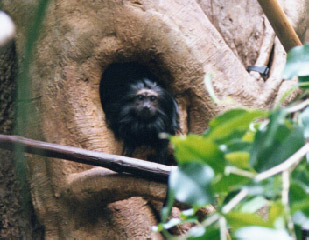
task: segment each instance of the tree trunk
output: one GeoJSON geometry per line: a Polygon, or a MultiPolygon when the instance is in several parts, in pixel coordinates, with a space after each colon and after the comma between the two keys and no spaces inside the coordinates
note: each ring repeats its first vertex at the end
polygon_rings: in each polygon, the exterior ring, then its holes
{"type": "MultiPolygon", "coordinates": [[[[170,0],[166,1],[138,0],[117,0],[97,1],[73,0],[71,1],[51,1],[40,37],[31,70],[32,84],[32,115],[37,117],[27,130],[27,136],[33,139],[113,154],[121,154],[122,143],[116,140],[113,134],[106,124],[99,93],[99,89],[102,73],[111,63],[136,61],[146,66],[163,81],[178,102],[180,111],[180,123],[183,134],[192,133],[200,134],[205,131],[211,118],[223,110],[238,105],[267,108],[273,105],[294,82],[285,82],[280,78],[285,61],[285,52],[256,1],[220,1],[170,0]],[[219,98],[233,98],[233,104],[225,106],[217,106],[211,100],[204,86],[204,78],[207,73],[214,73],[214,89],[219,98]],[[255,72],[248,73],[245,68],[250,65],[270,65],[270,76],[265,80],[255,72]]],[[[157,206],[156,202],[162,202],[165,194],[165,185],[129,176],[117,174],[106,169],[58,159],[50,159],[39,156],[27,156],[29,183],[31,189],[32,203],[37,219],[45,230],[45,238],[50,239],[163,239],[160,235],[152,232],[150,227],[157,224],[157,206]]],[[[3,0],[3,7],[13,18],[17,25],[18,32],[16,40],[19,59],[22,63],[22,52],[27,28],[26,21],[33,19],[36,3],[13,0],[3,0]]],[[[303,33],[303,13],[299,10],[289,16],[299,35],[303,33]]],[[[12,161],[12,156],[7,155],[8,171],[1,165],[1,173],[16,183],[12,161]]],[[[13,227],[2,230],[6,234],[18,231],[17,217],[10,220],[13,227]]],[[[13,193],[4,207],[5,211],[11,211],[17,198],[13,193]]],[[[136,157],[146,159],[149,151],[140,148],[136,157]]],[[[294,1],[294,9],[300,9],[304,1],[294,1]]],[[[0,189],[9,193],[8,184],[2,184],[0,189]]],[[[292,3],[288,1],[281,1],[285,6],[292,3]]],[[[9,76],[1,69],[3,62],[0,68],[2,75],[9,76]]],[[[11,130],[0,133],[11,134],[11,130]]],[[[6,214],[1,220],[9,219],[6,214]]],[[[0,200],[7,198],[0,196],[0,200]]]]}

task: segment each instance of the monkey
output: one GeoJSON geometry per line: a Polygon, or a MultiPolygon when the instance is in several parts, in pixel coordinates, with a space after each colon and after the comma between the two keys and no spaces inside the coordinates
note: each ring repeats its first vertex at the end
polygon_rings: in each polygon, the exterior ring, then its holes
{"type": "Polygon", "coordinates": [[[148,146],[154,148],[157,154],[152,161],[163,164],[168,164],[168,139],[163,139],[159,137],[159,133],[166,133],[170,135],[175,135],[179,130],[179,120],[178,105],[174,98],[163,86],[159,85],[157,78],[141,65],[134,63],[123,63],[121,64],[114,64],[103,73],[100,90],[102,106],[106,116],[106,120],[109,127],[114,133],[116,139],[123,141],[123,150],[122,154],[126,156],[132,156],[136,148],[140,146],[148,146]]]}
{"type": "Polygon", "coordinates": [[[120,101],[122,106],[119,110],[117,125],[117,129],[114,130],[116,136],[119,136],[124,142],[124,155],[132,156],[134,149],[139,146],[150,146],[155,148],[158,154],[157,159],[158,162],[166,162],[168,150],[168,140],[159,138],[159,133],[167,133],[171,135],[175,135],[178,128],[178,108],[176,102],[168,92],[156,83],[147,78],[143,78],[135,83],[131,83],[129,92],[120,101]]]}

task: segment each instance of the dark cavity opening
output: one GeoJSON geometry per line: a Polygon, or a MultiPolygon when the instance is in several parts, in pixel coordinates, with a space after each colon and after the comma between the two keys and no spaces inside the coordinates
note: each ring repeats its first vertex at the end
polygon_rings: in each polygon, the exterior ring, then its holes
{"type": "Polygon", "coordinates": [[[102,106],[104,112],[107,125],[114,133],[116,139],[123,140],[123,155],[132,156],[136,148],[143,146],[150,147],[155,150],[157,154],[151,161],[153,161],[167,164],[168,144],[168,140],[158,137],[162,133],[166,133],[170,135],[175,135],[179,129],[178,114],[178,107],[176,102],[172,95],[166,89],[162,80],[152,73],[148,67],[136,62],[130,62],[128,63],[113,63],[106,68],[102,75],[100,86],[100,94],[102,106]]]}

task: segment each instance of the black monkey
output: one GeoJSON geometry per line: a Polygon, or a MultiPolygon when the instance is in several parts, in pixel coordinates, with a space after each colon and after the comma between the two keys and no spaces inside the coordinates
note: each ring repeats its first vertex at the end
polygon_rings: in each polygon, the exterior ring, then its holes
{"type": "Polygon", "coordinates": [[[103,109],[105,113],[108,125],[113,131],[117,139],[122,139],[124,144],[123,150],[123,154],[131,157],[136,147],[141,146],[151,146],[156,150],[157,154],[154,160],[159,163],[167,163],[168,146],[168,140],[159,138],[159,133],[167,133],[174,136],[179,129],[178,115],[178,107],[176,102],[169,92],[159,85],[156,77],[149,72],[146,68],[136,63],[123,63],[121,64],[112,64],[103,74],[100,89],[102,104],[103,109]]]}

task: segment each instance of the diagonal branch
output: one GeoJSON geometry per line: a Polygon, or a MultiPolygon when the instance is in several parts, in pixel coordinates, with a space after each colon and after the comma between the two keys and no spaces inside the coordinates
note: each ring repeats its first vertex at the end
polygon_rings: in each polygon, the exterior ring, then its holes
{"type": "Polygon", "coordinates": [[[171,171],[175,167],[167,166],[134,158],[108,154],[99,152],[91,151],[75,147],[65,146],[38,141],[17,136],[0,135],[0,148],[14,151],[17,147],[21,147],[24,152],[37,155],[58,158],[94,166],[101,166],[120,173],[127,173],[153,180],[162,181],[166,182],[171,171]]]}
{"type": "Polygon", "coordinates": [[[294,47],[298,45],[302,45],[296,33],[288,19],[285,15],[285,14],[281,6],[279,5],[278,0],[258,0],[258,1],[262,8],[264,13],[267,17],[269,21],[277,35],[280,41],[284,47],[286,52],[288,52],[294,47]]]}
{"type": "MultiPolygon", "coordinates": [[[[307,143],[306,145],[301,148],[294,154],[282,163],[263,172],[259,174],[254,177],[254,180],[258,182],[263,181],[263,180],[274,176],[278,174],[282,173],[285,175],[287,171],[291,171],[303,160],[307,153],[309,153],[309,144],[307,143]]],[[[238,194],[229,201],[227,205],[222,208],[222,213],[226,214],[234,208],[239,203],[245,198],[247,197],[249,193],[247,188],[243,188],[238,194]]]]}
{"type": "Polygon", "coordinates": [[[284,171],[291,170],[291,171],[303,160],[307,153],[309,153],[309,143],[308,143],[301,148],[295,153],[282,163],[271,168],[259,174],[255,177],[255,180],[258,182],[263,181],[263,180],[271,177],[284,172],[284,171]]]}

